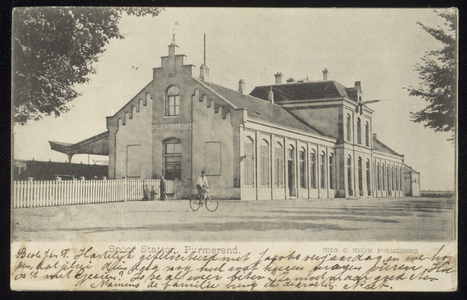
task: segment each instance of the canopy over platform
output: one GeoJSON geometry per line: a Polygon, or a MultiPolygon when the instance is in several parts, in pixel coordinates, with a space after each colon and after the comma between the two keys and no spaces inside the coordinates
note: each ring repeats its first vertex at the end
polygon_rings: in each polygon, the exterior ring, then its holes
{"type": "Polygon", "coordinates": [[[79,142],[74,144],[70,143],[57,142],[53,141],[49,141],[52,150],[62,153],[66,154],[68,156],[68,160],[71,164],[71,160],[74,154],[82,154],[105,155],[109,155],[109,132],[107,131],[102,133],[79,142]]]}

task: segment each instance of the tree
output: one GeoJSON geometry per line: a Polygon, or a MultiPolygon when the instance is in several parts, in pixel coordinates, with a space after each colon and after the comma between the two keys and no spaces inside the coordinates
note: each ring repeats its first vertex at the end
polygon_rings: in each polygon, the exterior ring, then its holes
{"type": "Polygon", "coordinates": [[[98,61],[99,57],[105,50],[104,48],[111,38],[123,39],[123,35],[120,33],[118,25],[123,14],[138,16],[156,16],[161,12],[161,8],[114,8],[110,7],[102,8],[80,7],[36,7],[32,8],[16,8],[13,12],[12,48],[13,62],[12,70],[14,119],[16,124],[24,124],[30,120],[39,120],[44,116],[53,114],[57,116],[69,110],[67,104],[80,95],[74,90],[75,85],[84,83],[89,81],[89,74],[95,73],[94,63],[98,61]]]}
{"type": "Polygon", "coordinates": [[[445,12],[436,12],[439,17],[443,18],[445,29],[439,26],[436,28],[427,27],[421,23],[416,23],[444,46],[440,49],[428,52],[420,59],[424,62],[415,66],[415,71],[419,72],[419,77],[422,81],[419,88],[408,87],[409,95],[420,97],[430,103],[423,109],[411,114],[411,121],[418,123],[424,123],[425,127],[432,128],[436,132],[442,131],[447,132],[451,131],[453,135],[450,140],[454,140],[454,133],[456,126],[457,83],[457,13],[453,9],[445,12]]]}

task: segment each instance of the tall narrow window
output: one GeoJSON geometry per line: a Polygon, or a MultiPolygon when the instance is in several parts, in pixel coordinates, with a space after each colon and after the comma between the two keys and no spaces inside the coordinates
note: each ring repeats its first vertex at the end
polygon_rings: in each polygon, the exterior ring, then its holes
{"type": "Polygon", "coordinates": [[[348,187],[348,191],[350,196],[353,196],[352,181],[352,159],[350,155],[349,155],[347,159],[347,171],[348,187]]]}
{"type": "Polygon", "coordinates": [[[359,118],[357,118],[357,140],[358,144],[361,144],[362,143],[362,139],[361,124],[361,119],[359,118]]]}
{"type": "Polygon", "coordinates": [[[182,147],[181,140],[174,138],[171,138],[164,140],[164,145],[165,167],[165,180],[181,180],[181,167],[182,151],[182,147]]]}
{"type": "Polygon", "coordinates": [[[371,195],[370,178],[370,161],[371,160],[367,159],[366,164],[366,186],[367,184],[368,195],[371,195]]]}
{"type": "Polygon", "coordinates": [[[394,173],[395,175],[393,167],[391,164],[390,174],[391,178],[391,190],[394,191],[394,181],[395,183],[394,177],[394,173]]]}
{"type": "Polygon", "coordinates": [[[334,158],[333,154],[330,154],[329,159],[329,181],[330,189],[334,189],[334,158]]]}
{"type": "Polygon", "coordinates": [[[283,186],[284,170],[283,153],[283,149],[281,143],[277,143],[275,146],[274,155],[275,171],[274,182],[274,186],[280,188],[284,187],[283,186]]]}
{"type": "Polygon", "coordinates": [[[358,159],[358,181],[360,194],[362,195],[363,189],[363,184],[362,171],[363,173],[362,166],[362,159],[360,156],[358,159]]]}
{"type": "Polygon", "coordinates": [[[316,155],[315,150],[311,150],[310,157],[310,176],[311,188],[316,189],[316,155]]]}
{"type": "Polygon", "coordinates": [[[324,189],[326,188],[326,173],[325,169],[326,165],[325,153],[323,151],[321,154],[321,160],[320,167],[321,173],[320,171],[321,179],[321,188],[324,189]]]}
{"type": "Polygon", "coordinates": [[[388,191],[390,191],[390,179],[389,168],[389,164],[388,166],[387,164],[386,169],[387,183],[388,191]]]}
{"type": "Polygon", "coordinates": [[[307,187],[306,182],[306,153],[305,149],[301,148],[299,154],[299,159],[300,177],[300,186],[301,188],[305,188],[307,187]]]}
{"type": "Polygon", "coordinates": [[[289,195],[292,196],[296,196],[297,187],[296,180],[296,167],[295,148],[291,145],[288,146],[287,152],[288,158],[287,162],[288,182],[289,195]]]}
{"type": "Polygon", "coordinates": [[[351,142],[351,119],[350,114],[347,114],[346,121],[346,129],[347,141],[351,142]]]}
{"type": "Polygon", "coordinates": [[[382,190],[384,191],[386,186],[385,183],[385,165],[386,164],[382,163],[382,190]]]}
{"type": "Polygon", "coordinates": [[[378,161],[377,166],[377,189],[380,190],[381,190],[381,186],[380,171],[380,165],[378,161]]]}
{"type": "Polygon", "coordinates": [[[244,147],[244,156],[245,154],[244,161],[244,185],[247,187],[253,187],[254,185],[254,143],[252,139],[248,137],[245,138],[244,147]]]}
{"type": "Polygon", "coordinates": [[[365,144],[368,148],[369,146],[369,137],[370,135],[369,124],[367,121],[365,124],[365,144]]]}
{"type": "Polygon", "coordinates": [[[176,86],[172,86],[168,88],[167,93],[166,114],[168,116],[178,116],[180,113],[180,101],[179,90],[176,86]]]}
{"type": "Polygon", "coordinates": [[[269,145],[266,140],[262,140],[260,146],[260,186],[263,187],[269,187],[269,145]]]}
{"type": "Polygon", "coordinates": [[[395,167],[396,179],[396,190],[399,191],[399,167],[397,166],[395,167]]]}
{"type": "Polygon", "coordinates": [[[404,177],[403,174],[403,168],[402,165],[399,169],[399,183],[400,191],[404,190],[403,189],[403,181],[402,181],[404,177]]]}

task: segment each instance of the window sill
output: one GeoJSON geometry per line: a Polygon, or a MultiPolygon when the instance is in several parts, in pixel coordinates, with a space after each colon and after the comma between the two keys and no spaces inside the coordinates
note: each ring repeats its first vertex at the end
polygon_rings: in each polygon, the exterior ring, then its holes
{"type": "Polygon", "coordinates": [[[169,119],[178,118],[181,116],[179,115],[175,116],[163,116],[164,119],[169,119]]]}

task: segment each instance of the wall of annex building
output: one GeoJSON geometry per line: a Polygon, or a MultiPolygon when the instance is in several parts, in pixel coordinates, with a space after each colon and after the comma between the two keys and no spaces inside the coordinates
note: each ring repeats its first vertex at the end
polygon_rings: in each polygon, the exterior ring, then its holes
{"type": "Polygon", "coordinates": [[[297,134],[291,134],[285,130],[275,129],[265,126],[255,126],[248,124],[252,127],[242,130],[241,139],[241,150],[240,154],[243,159],[240,164],[241,182],[241,200],[262,200],[302,198],[306,199],[313,198],[334,198],[336,191],[336,174],[338,173],[334,148],[334,143],[320,140],[297,134]]]}
{"type": "Polygon", "coordinates": [[[405,196],[409,196],[416,197],[421,195],[420,190],[420,173],[410,172],[411,171],[404,173],[404,194],[405,196]]]}
{"type": "Polygon", "coordinates": [[[373,170],[373,197],[404,197],[404,181],[403,158],[377,152],[373,152],[373,162],[372,166],[373,170]]]}
{"type": "Polygon", "coordinates": [[[151,131],[152,107],[153,101],[149,89],[144,89],[108,122],[109,134],[109,178],[113,178],[120,179],[124,177],[129,178],[151,178],[151,168],[152,170],[151,155],[152,146],[151,131]]]}

